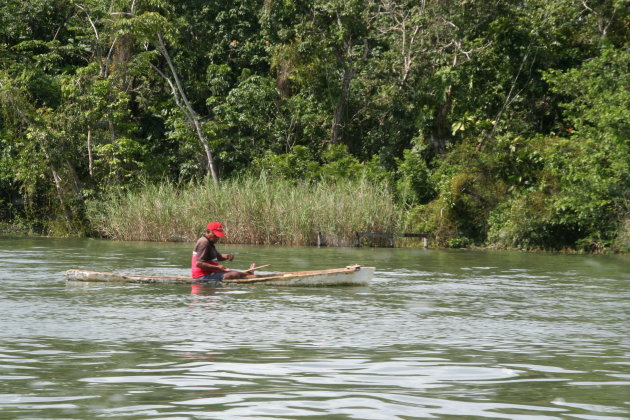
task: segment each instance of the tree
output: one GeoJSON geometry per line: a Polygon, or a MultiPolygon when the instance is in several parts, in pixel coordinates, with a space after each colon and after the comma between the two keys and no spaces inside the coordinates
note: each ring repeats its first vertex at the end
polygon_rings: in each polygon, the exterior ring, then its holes
{"type": "Polygon", "coordinates": [[[131,35],[135,42],[143,46],[145,56],[154,57],[157,53],[163,60],[167,68],[164,69],[150,61],[146,61],[164,80],[168,85],[173,99],[190,124],[194,127],[196,135],[203,147],[207,159],[208,173],[218,185],[219,177],[212,151],[203,129],[201,118],[190,101],[168,48],[169,43],[176,45],[178,32],[187,23],[181,19],[176,19],[171,8],[168,3],[158,0],[147,1],[146,7],[133,1],[128,9],[122,9],[111,14],[120,18],[115,23],[119,36],[131,35]]]}

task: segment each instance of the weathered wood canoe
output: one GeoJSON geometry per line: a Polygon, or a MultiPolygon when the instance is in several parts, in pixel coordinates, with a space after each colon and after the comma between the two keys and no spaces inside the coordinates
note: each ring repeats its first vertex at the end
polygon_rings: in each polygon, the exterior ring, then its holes
{"type": "MultiPolygon", "coordinates": [[[[319,270],[262,274],[256,275],[241,279],[224,280],[222,284],[231,285],[237,285],[258,284],[278,286],[340,286],[363,285],[369,284],[374,272],[375,267],[362,267],[358,265],[350,265],[342,268],[319,270]]],[[[188,277],[141,275],[116,273],[100,272],[81,270],[69,270],[65,273],[67,281],[102,282],[142,283],[181,284],[202,284],[204,282],[188,277]]]]}

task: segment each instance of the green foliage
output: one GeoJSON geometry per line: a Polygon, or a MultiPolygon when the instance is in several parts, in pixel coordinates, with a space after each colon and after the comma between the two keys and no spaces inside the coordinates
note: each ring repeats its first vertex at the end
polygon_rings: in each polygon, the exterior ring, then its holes
{"type": "Polygon", "coordinates": [[[93,227],[105,237],[119,240],[194,241],[203,229],[210,214],[227,226],[227,242],[236,243],[283,245],[313,245],[317,243],[317,232],[321,232],[326,243],[331,246],[352,246],[357,231],[390,231],[397,228],[400,212],[386,186],[363,179],[351,181],[321,182],[315,184],[262,176],[238,178],[224,182],[220,187],[213,184],[193,183],[180,187],[167,183],[145,185],[141,191],[115,194],[105,201],[100,200],[89,202],[88,216],[93,227]],[[356,202],[363,203],[357,207],[356,202]]]}
{"type": "Polygon", "coordinates": [[[346,147],[341,145],[329,145],[319,156],[305,146],[295,146],[289,153],[279,154],[267,153],[261,157],[254,160],[253,169],[257,172],[271,177],[289,180],[297,180],[313,182],[331,182],[347,180],[367,179],[377,183],[387,183],[391,182],[390,175],[380,164],[376,155],[369,161],[362,163],[355,157],[348,152],[346,147]]]}
{"type": "Polygon", "coordinates": [[[599,57],[586,63],[578,69],[565,72],[550,72],[545,76],[555,91],[571,99],[564,104],[568,134],[544,139],[544,149],[540,155],[543,165],[538,175],[538,191],[525,192],[506,202],[505,208],[495,214],[491,223],[490,240],[497,245],[530,248],[560,248],[568,246],[590,251],[599,251],[611,247],[618,232],[622,232],[630,209],[630,173],[628,133],[630,129],[627,119],[627,113],[630,103],[628,63],[629,53],[623,50],[605,49],[599,57]]]}
{"type": "Polygon", "coordinates": [[[250,77],[244,76],[242,81],[230,91],[224,103],[215,107],[214,112],[221,123],[214,135],[223,139],[221,143],[216,143],[216,148],[222,151],[222,163],[232,170],[241,168],[249,163],[253,156],[257,156],[270,148],[270,143],[276,133],[275,124],[278,120],[279,108],[273,105],[277,95],[271,79],[254,75],[250,77]],[[234,132],[238,133],[237,137],[229,134],[234,132]]]}
{"type": "Polygon", "coordinates": [[[589,60],[581,66],[564,72],[557,70],[550,70],[545,75],[545,80],[550,83],[553,91],[562,95],[570,100],[561,104],[564,109],[567,121],[571,128],[571,132],[581,137],[595,137],[607,142],[627,144],[627,135],[630,124],[627,117],[627,113],[630,102],[630,93],[627,88],[630,83],[630,52],[626,49],[606,48],[601,52],[600,56],[589,60]]]}
{"type": "Polygon", "coordinates": [[[621,222],[621,226],[611,244],[611,248],[619,252],[624,253],[630,253],[630,218],[627,218],[621,222]]]}
{"type": "Polygon", "coordinates": [[[277,1],[159,0],[114,1],[5,0],[0,7],[0,218],[58,234],[85,234],[85,202],[135,190],[143,181],[150,185],[165,180],[201,182],[210,172],[225,181],[244,175],[268,176],[273,182],[324,186],[365,181],[381,186],[404,211],[396,225],[431,233],[436,244],[455,247],[478,245],[529,248],[627,249],[628,180],[628,5],[627,1],[581,2],[570,0],[517,2],[506,0],[494,2],[450,0],[429,2],[402,0],[370,2],[358,0],[277,1]]]}
{"type": "Polygon", "coordinates": [[[307,147],[298,145],[293,148],[290,153],[280,154],[275,154],[268,152],[259,158],[256,158],[252,166],[260,173],[264,173],[274,178],[304,180],[310,180],[315,179],[319,176],[320,170],[320,166],[314,158],[313,154],[307,147]]]}
{"type": "Polygon", "coordinates": [[[555,238],[557,231],[552,224],[546,222],[549,216],[549,211],[543,194],[539,192],[530,192],[517,196],[499,206],[490,216],[489,242],[499,247],[509,248],[534,249],[557,245],[555,238]]]}
{"type": "Polygon", "coordinates": [[[396,189],[398,200],[409,206],[426,203],[435,197],[435,191],[430,181],[430,172],[425,161],[417,150],[403,150],[403,158],[396,161],[398,169],[396,183],[396,189]]]}
{"type": "Polygon", "coordinates": [[[363,173],[363,165],[359,162],[357,158],[350,154],[345,146],[341,145],[330,145],[322,155],[324,163],[321,167],[321,176],[324,180],[347,179],[356,179],[363,173]]]}

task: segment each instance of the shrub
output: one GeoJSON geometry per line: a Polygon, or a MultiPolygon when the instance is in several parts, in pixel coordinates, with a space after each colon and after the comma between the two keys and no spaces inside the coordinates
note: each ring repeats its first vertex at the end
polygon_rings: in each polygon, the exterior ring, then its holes
{"type": "Polygon", "coordinates": [[[264,177],[251,177],[228,180],[218,186],[212,183],[190,184],[180,187],[165,183],[145,185],[141,190],[119,194],[106,201],[92,202],[89,207],[88,216],[94,228],[107,238],[125,240],[171,241],[175,240],[194,241],[210,220],[219,220],[227,226],[229,243],[293,245],[312,245],[317,243],[317,232],[321,232],[328,245],[343,246],[353,245],[356,231],[396,232],[401,227],[402,211],[395,205],[391,192],[385,184],[373,182],[365,178],[312,183],[264,177]]]}

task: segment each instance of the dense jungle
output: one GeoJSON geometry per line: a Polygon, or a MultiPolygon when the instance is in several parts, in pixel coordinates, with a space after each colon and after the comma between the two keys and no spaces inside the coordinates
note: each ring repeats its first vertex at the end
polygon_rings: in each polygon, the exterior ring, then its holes
{"type": "Polygon", "coordinates": [[[315,233],[321,231],[330,245],[349,245],[354,231],[427,232],[432,246],[589,252],[626,252],[630,251],[629,0],[241,0],[0,0],[0,232],[61,236],[92,236],[130,240],[191,240],[210,219],[223,220],[233,243],[312,245],[315,233]]]}

